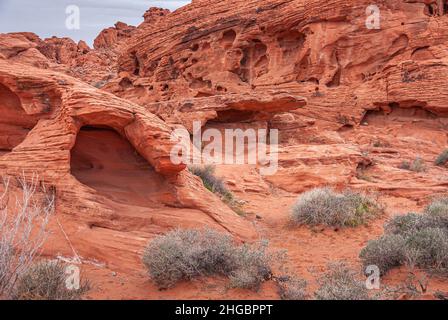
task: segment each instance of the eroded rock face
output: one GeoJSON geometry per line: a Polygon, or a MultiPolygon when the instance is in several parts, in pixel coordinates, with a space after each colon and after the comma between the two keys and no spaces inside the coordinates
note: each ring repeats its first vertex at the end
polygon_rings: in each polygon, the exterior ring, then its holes
{"type": "MultiPolygon", "coordinates": [[[[414,148],[410,141],[393,141],[393,137],[379,134],[370,125],[379,116],[385,119],[386,129],[398,136],[405,135],[407,123],[416,130],[415,143],[422,143],[428,136],[439,136],[446,120],[448,99],[444,85],[448,76],[448,57],[445,49],[448,38],[447,1],[381,1],[375,4],[380,8],[380,29],[370,29],[366,27],[368,1],[343,1],[324,3],[320,0],[302,1],[271,1],[244,2],[235,0],[216,4],[210,7],[206,1],[197,1],[164,17],[154,27],[136,35],[129,40],[129,45],[119,57],[118,78],[110,82],[103,88],[129,100],[137,102],[171,123],[189,124],[194,119],[206,122],[222,118],[223,113],[201,112],[196,104],[212,105],[216,97],[246,94],[261,96],[270,91],[283,91],[292,96],[304,97],[308,102],[305,106],[273,115],[263,120],[267,127],[279,129],[281,144],[290,152],[297,151],[295,158],[302,159],[301,152],[315,145],[317,157],[323,160],[298,162],[291,166],[282,166],[276,176],[268,178],[275,185],[293,192],[300,192],[322,184],[341,186],[345,183],[371,188],[375,187],[396,194],[408,194],[415,199],[425,195],[425,183],[435,186],[438,193],[442,190],[438,181],[415,183],[413,188],[399,187],[393,174],[388,178],[385,172],[399,164],[401,158],[424,157],[431,162],[446,146],[447,142],[437,139],[424,151],[408,152],[414,148]],[[395,155],[380,155],[368,156],[378,137],[399,149],[395,155]],[[429,134],[425,126],[417,125],[422,121],[420,114],[433,119],[433,131],[429,134]],[[368,172],[374,172],[383,165],[383,178],[371,178],[368,172]],[[348,149],[333,149],[327,145],[346,145],[348,149]],[[368,141],[358,136],[369,135],[370,130],[375,133],[368,141]],[[333,152],[347,155],[332,157],[333,152]],[[380,187],[378,179],[386,181],[380,187]]],[[[252,114],[237,113],[233,118],[250,119],[252,114]]]]}
{"type": "MultiPolygon", "coordinates": [[[[272,239],[275,246],[288,249],[296,268],[305,273],[308,266],[325,268],[327,260],[348,260],[357,265],[359,250],[370,239],[383,232],[383,220],[363,230],[317,235],[285,228],[291,206],[300,193],[316,187],[354,188],[378,192],[389,206],[384,220],[398,212],[417,211],[433,197],[446,194],[448,175],[446,167],[434,165],[434,159],[448,147],[448,94],[445,86],[448,81],[448,5],[446,0],[383,0],[374,2],[380,9],[380,29],[368,29],[366,25],[368,0],[296,0],[218,1],[197,0],[174,12],[153,7],[144,14],[144,21],[137,27],[119,23],[99,34],[93,49],[67,39],[40,39],[32,33],[0,34],[0,113],[0,171],[5,174],[36,170],[57,189],[63,227],[81,256],[89,261],[105,263],[119,269],[140,269],[139,250],[155,235],[174,227],[195,227],[208,226],[227,231],[242,239],[255,237],[254,223],[260,236],[272,239]],[[218,166],[216,170],[239,200],[244,200],[248,217],[238,217],[218,199],[203,189],[202,183],[181,165],[173,165],[169,159],[171,129],[183,125],[191,132],[193,121],[199,121],[204,128],[223,129],[279,129],[278,171],[270,176],[261,176],[255,165],[218,166]],[[416,172],[401,169],[401,163],[422,158],[426,171],[416,172]]],[[[73,254],[61,231],[47,249],[51,253],[73,254]]],[[[187,290],[186,297],[196,296],[187,290]]],[[[277,295],[267,292],[268,299],[277,295]]]]}
{"type": "MultiPolygon", "coordinates": [[[[0,60],[0,151],[0,170],[2,174],[19,175],[22,171],[27,174],[36,173],[44,181],[57,189],[58,217],[64,224],[76,226],[83,237],[74,236],[69,232],[75,247],[80,247],[78,254],[87,259],[97,260],[126,268],[132,268],[132,264],[126,267],[125,260],[138,261],[139,257],[134,250],[123,249],[131,242],[140,247],[148,239],[155,235],[180,226],[207,226],[229,232],[241,239],[249,239],[255,236],[252,226],[227,207],[221,200],[204,188],[201,181],[185,170],[185,164],[174,165],[170,159],[170,152],[176,141],[171,138],[171,128],[157,117],[142,107],[90,86],[65,75],[0,60]],[[96,245],[106,248],[109,241],[113,251],[97,255],[93,249],[96,245]],[[95,245],[96,239],[100,234],[106,238],[95,245]],[[120,232],[122,239],[117,241],[115,232],[120,232]],[[112,259],[119,252],[120,259],[112,259]]],[[[57,245],[52,250],[63,250],[57,245]]]]}
{"type": "Polygon", "coordinates": [[[295,110],[306,105],[306,100],[301,97],[295,96],[282,92],[272,92],[269,94],[235,94],[221,95],[205,98],[195,98],[182,100],[178,101],[174,100],[165,102],[150,103],[145,106],[148,111],[156,114],[168,123],[184,125],[183,126],[193,134],[193,124],[196,120],[202,126],[206,125],[208,121],[227,123],[238,123],[264,121],[270,120],[275,114],[295,110]]]}
{"type": "Polygon", "coordinates": [[[161,8],[153,7],[152,7],[146,11],[143,16],[144,20],[143,24],[152,25],[153,25],[159,21],[164,17],[170,13],[170,10],[161,8]]]}
{"type": "Polygon", "coordinates": [[[94,48],[97,49],[105,48],[106,49],[113,49],[117,47],[123,41],[129,39],[135,29],[135,27],[127,25],[126,23],[121,22],[117,22],[114,27],[109,28],[102,31],[94,41],[94,48]]]}
{"type": "Polygon", "coordinates": [[[16,62],[43,69],[49,69],[67,74],[75,77],[98,88],[104,86],[108,81],[116,76],[117,69],[116,65],[117,57],[117,52],[111,49],[92,50],[83,40],[77,43],[68,38],[60,38],[54,37],[43,40],[33,33],[11,33],[9,34],[0,34],[0,59],[7,59],[12,62],[16,62]]]}
{"type": "Polygon", "coordinates": [[[119,62],[119,77],[115,85],[113,81],[105,88],[121,96],[141,102],[144,95],[147,103],[159,100],[176,100],[186,97],[201,97],[226,93],[238,93],[282,88],[309,100],[308,106],[302,110],[302,114],[317,116],[345,125],[359,124],[366,110],[386,108],[389,104],[394,103],[402,107],[419,106],[442,115],[446,114],[445,103],[447,97],[441,86],[448,73],[444,62],[447,58],[443,45],[446,41],[446,17],[444,13],[445,1],[380,1],[378,5],[381,11],[381,30],[369,30],[366,25],[368,1],[340,1],[324,5],[321,0],[301,1],[269,1],[243,3],[239,1],[227,1],[210,7],[206,1],[196,1],[190,5],[167,15],[152,28],[130,39],[129,46],[121,55],[119,62]],[[431,9],[432,14],[428,15],[427,6],[441,9],[431,9]],[[194,23],[190,23],[193,11],[195,18],[194,23]]]}

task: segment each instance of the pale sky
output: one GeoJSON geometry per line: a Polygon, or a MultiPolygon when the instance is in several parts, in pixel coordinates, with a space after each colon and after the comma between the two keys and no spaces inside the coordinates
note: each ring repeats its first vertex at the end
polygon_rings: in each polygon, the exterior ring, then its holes
{"type": "Polygon", "coordinates": [[[168,8],[172,11],[191,2],[190,0],[161,0],[157,1],[151,0],[0,0],[0,33],[30,31],[35,33],[44,38],[50,37],[54,35],[60,37],[69,37],[76,41],[84,40],[91,46],[94,39],[99,33],[103,29],[114,25],[118,20],[133,25],[137,25],[144,21],[142,17],[145,11],[151,7],[157,7],[168,8]],[[80,30],[70,30],[66,28],[66,18],[67,20],[66,8],[71,5],[75,5],[79,7],[80,15],[80,30]]]}

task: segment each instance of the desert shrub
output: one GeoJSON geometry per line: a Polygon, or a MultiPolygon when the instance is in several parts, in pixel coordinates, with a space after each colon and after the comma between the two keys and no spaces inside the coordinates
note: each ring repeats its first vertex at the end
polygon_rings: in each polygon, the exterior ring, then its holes
{"type": "Polygon", "coordinates": [[[356,279],[357,273],[349,268],[343,263],[334,263],[329,265],[328,271],[318,280],[319,284],[319,288],[315,293],[315,298],[318,300],[369,300],[368,290],[366,287],[365,282],[356,279]]]}
{"type": "Polygon", "coordinates": [[[303,279],[295,277],[285,277],[287,278],[277,280],[278,288],[278,292],[282,300],[305,300],[308,298],[307,289],[307,282],[303,279]]]}
{"type": "Polygon", "coordinates": [[[436,271],[444,271],[448,270],[448,230],[439,228],[426,228],[417,232],[408,237],[406,243],[406,252],[409,265],[436,271]]]}
{"type": "Polygon", "coordinates": [[[231,260],[233,244],[232,240],[229,236],[208,230],[203,232],[195,230],[175,230],[153,240],[146,249],[143,257],[143,261],[149,271],[151,278],[161,287],[169,287],[184,279],[190,279],[202,275],[217,273],[224,274],[230,273],[235,267],[231,260]]]}
{"type": "Polygon", "coordinates": [[[385,223],[385,232],[389,234],[397,234],[406,235],[427,228],[448,228],[448,198],[443,198],[432,201],[424,210],[424,214],[412,213],[396,216],[385,223]]]}
{"type": "Polygon", "coordinates": [[[215,175],[215,167],[211,165],[204,166],[193,166],[189,167],[190,172],[197,176],[201,178],[205,187],[210,191],[218,194],[228,200],[232,200],[233,196],[231,192],[227,189],[222,179],[215,175]]]}
{"type": "Polygon", "coordinates": [[[394,217],[385,223],[385,231],[387,234],[400,235],[405,235],[409,234],[426,227],[431,223],[427,216],[421,214],[415,213],[411,213],[404,215],[398,215],[394,217]]]}
{"type": "Polygon", "coordinates": [[[423,214],[411,213],[404,215],[395,217],[385,223],[385,235],[377,240],[370,241],[364,249],[360,252],[360,257],[363,262],[364,266],[371,265],[377,265],[383,274],[392,268],[401,265],[406,265],[411,268],[418,267],[437,272],[444,272],[448,271],[448,198],[442,198],[434,201],[426,207],[423,214]]]}
{"type": "Polygon", "coordinates": [[[314,225],[325,225],[339,227],[347,226],[352,227],[364,224],[369,220],[379,215],[382,210],[379,204],[371,198],[363,194],[351,191],[346,191],[343,193],[337,193],[329,188],[317,188],[303,194],[298,200],[294,206],[292,212],[292,221],[299,224],[314,225]]]}
{"type": "Polygon", "coordinates": [[[267,252],[267,242],[263,242],[253,245],[249,245],[245,244],[234,249],[233,256],[236,266],[236,270],[231,272],[230,277],[230,283],[232,287],[234,287],[257,290],[263,281],[268,279],[271,277],[272,273],[270,265],[272,259],[271,255],[267,252]],[[249,272],[250,276],[247,275],[249,272]]]}
{"type": "Polygon", "coordinates": [[[263,277],[259,277],[257,274],[252,272],[251,270],[237,269],[229,275],[230,285],[230,287],[235,288],[239,288],[253,290],[258,290],[261,284],[264,279],[263,277]]]}
{"type": "Polygon", "coordinates": [[[3,178],[2,192],[0,192],[0,295],[9,298],[11,297],[18,279],[28,271],[43,244],[46,238],[47,232],[46,228],[50,217],[54,210],[54,192],[51,188],[47,190],[34,174],[29,180],[24,175],[14,180],[10,178],[3,178]]]}
{"type": "Polygon", "coordinates": [[[233,211],[239,215],[243,216],[246,214],[242,207],[242,202],[236,199],[232,193],[227,189],[222,179],[215,176],[215,167],[211,165],[204,166],[193,166],[189,167],[190,172],[197,176],[201,178],[205,187],[210,191],[220,196],[222,201],[228,205],[233,211]]]}
{"type": "Polygon", "coordinates": [[[447,164],[448,162],[448,149],[446,150],[445,150],[436,158],[435,163],[438,166],[443,166],[447,164]]]}
{"type": "Polygon", "coordinates": [[[20,277],[17,283],[14,298],[20,300],[79,300],[83,294],[89,290],[89,286],[87,282],[84,282],[79,289],[68,289],[66,285],[66,280],[67,276],[63,265],[56,261],[45,261],[32,266],[25,274],[20,277]]]}
{"type": "Polygon", "coordinates": [[[407,161],[403,161],[399,167],[401,169],[417,172],[423,172],[426,170],[426,166],[423,159],[419,157],[416,158],[416,159],[411,162],[407,161]]]}
{"type": "Polygon", "coordinates": [[[399,165],[400,170],[401,169],[406,170],[410,170],[411,166],[411,163],[409,161],[405,160],[399,165]]]}
{"type": "Polygon", "coordinates": [[[377,265],[383,275],[393,268],[402,265],[405,260],[405,239],[401,235],[391,234],[389,235],[385,235],[378,239],[369,241],[366,247],[361,250],[360,257],[365,268],[370,265],[377,265]]]}
{"type": "Polygon", "coordinates": [[[448,198],[441,198],[435,200],[426,207],[424,212],[430,217],[431,222],[430,226],[433,227],[448,228],[448,198]]]}
{"type": "Polygon", "coordinates": [[[444,215],[448,215],[448,198],[444,197],[446,198],[443,198],[437,199],[430,203],[425,209],[425,213],[436,216],[444,215]]]}
{"type": "Polygon", "coordinates": [[[146,249],[143,256],[143,262],[147,268],[150,276],[160,288],[168,288],[173,286],[181,280],[189,280],[197,277],[209,275],[223,275],[230,278],[232,286],[255,289],[271,274],[270,262],[271,258],[267,251],[267,244],[262,243],[255,245],[243,245],[237,246],[229,236],[212,230],[176,230],[158,237],[151,242],[146,249]]]}

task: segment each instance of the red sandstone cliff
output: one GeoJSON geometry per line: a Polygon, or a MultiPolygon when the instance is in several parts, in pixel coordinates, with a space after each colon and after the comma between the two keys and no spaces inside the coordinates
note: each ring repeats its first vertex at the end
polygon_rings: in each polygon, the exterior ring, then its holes
{"type": "MultiPolygon", "coordinates": [[[[419,209],[433,197],[448,192],[448,170],[434,165],[435,157],[448,146],[448,92],[448,3],[441,0],[376,0],[381,12],[381,27],[373,30],[366,28],[366,9],[372,1],[276,0],[234,0],[218,1],[196,0],[191,4],[173,12],[154,8],[146,11],[143,24],[135,27],[120,23],[101,32],[92,48],[68,39],[51,38],[43,40],[31,33],[1,34],[0,40],[0,171],[4,174],[38,171],[41,177],[56,187],[58,198],[58,223],[54,222],[53,241],[46,246],[46,255],[81,256],[88,271],[101,284],[94,297],[157,298],[223,298],[222,292],[195,284],[147,296],[148,285],[139,259],[142,248],[155,235],[176,227],[209,226],[232,234],[241,240],[268,238],[274,247],[288,249],[293,270],[313,280],[308,268],[323,268],[328,261],[342,259],[357,265],[359,251],[367,241],[381,234],[384,220],[396,213],[419,209]],[[276,128],[280,130],[279,170],[274,176],[262,177],[255,166],[219,166],[218,171],[239,199],[245,200],[246,218],[236,215],[182,166],[173,166],[169,160],[170,134],[179,123],[190,129],[193,120],[200,120],[205,128],[276,128]],[[388,206],[383,220],[355,231],[326,231],[317,234],[306,229],[292,230],[285,227],[290,206],[301,192],[323,185],[374,190],[388,206]],[[400,163],[420,156],[428,167],[424,173],[400,170],[400,163]],[[123,290],[108,292],[107,287],[116,288],[125,282],[123,290]],[[109,275],[111,271],[120,272],[118,279],[109,275]]],[[[230,298],[279,298],[271,285],[267,284],[258,294],[230,290],[223,295],[230,298]]],[[[448,282],[436,279],[432,289],[448,290],[448,282]]],[[[393,283],[404,276],[398,271],[385,280],[393,283]]]]}

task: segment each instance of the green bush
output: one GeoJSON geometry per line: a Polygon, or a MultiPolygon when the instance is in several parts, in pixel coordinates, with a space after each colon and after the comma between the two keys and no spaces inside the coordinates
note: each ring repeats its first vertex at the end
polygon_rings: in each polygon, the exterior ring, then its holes
{"type": "Polygon", "coordinates": [[[216,177],[215,172],[215,167],[211,165],[204,166],[193,166],[189,167],[190,172],[197,176],[201,178],[205,187],[210,191],[218,194],[224,198],[224,199],[229,201],[233,200],[233,196],[231,192],[227,189],[222,179],[218,177],[216,177]]]}
{"type": "Polygon", "coordinates": [[[205,187],[210,191],[220,196],[221,200],[225,203],[237,214],[242,216],[246,215],[242,207],[242,203],[236,199],[232,193],[227,189],[222,179],[215,176],[215,167],[211,165],[205,166],[193,166],[189,167],[190,172],[197,176],[201,178],[205,187]]]}
{"type": "Polygon", "coordinates": [[[222,275],[230,278],[231,286],[253,289],[257,289],[262,282],[271,276],[271,257],[267,252],[267,243],[261,243],[254,245],[243,245],[237,246],[229,236],[212,230],[175,230],[153,240],[146,249],[143,256],[143,263],[147,268],[150,276],[160,288],[168,288],[183,280],[190,280],[197,277],[211,275],[222,275]]]}
{"type": "Polygon", "coordinates": [[[364,224],[369,220],[379,215],[382,211],[380,205],[371,198],[363,194],[351,191],[346,191],[342,193],[337,193],[331,189],[327,188],[317,188],[303,194],[297,201],[292,210],[292,219],[294,223],[310,225],[324,225],[338,227],[355,227],[364,224]]]}
{"type": "Polygon", "coordinates": [[[447,164],[448,162],[448,149],[446,150],[445,150],[439,155],[435,161],[435,164],[438,166],[443,166],[447,164]]]}
{"type": "Polygon", "coordinates": [[[318,300],[369,300],[368,290],[364,282],[356,279],[357,273],[349,268],[343,263],[334,263],[329,265],[329,269],[319,280],[319,287],[315,294],[315,298],[318,300]]]}
{"type": "Polygon", "coordinates": [[[89,284],[85,281],[78,290],[74,289],[68,289],[66,285],[66,280],[67,276],[63,265],[55,261],[48,261],[44,262],[40,262],[32,267],[17,281],[14,298],[18,300],[77,300],[89,290],[89,284]]]}
{"type": "Polygon", "coordinates": [[[366,247],[361,250],[360,257],[363,262],[364,268],[370,265],[377,265],[382,275],[383,275],[393,268],[402,265],[405,261],[405,245],[406,247],[405,239],[401,235],[391,234],[387,234],[376,240],[369,241],[366,247]]]}
{"type": "Polygon", "coordinates": [[[370,241],[364,249],[360,252],[360,257],[363,262],[364,266],[371,265],[377,265],[383,274],[392,268],[401,265],[406,265],[412,268],[417,267],[426,269],[431,271],[442,272],[448,271],[448,198],[443,198],[434,201],[426,207],[423,214],[411,213],[404,215],[395,217],[385,223],[385,235],[379,239],[370,241]]]}

